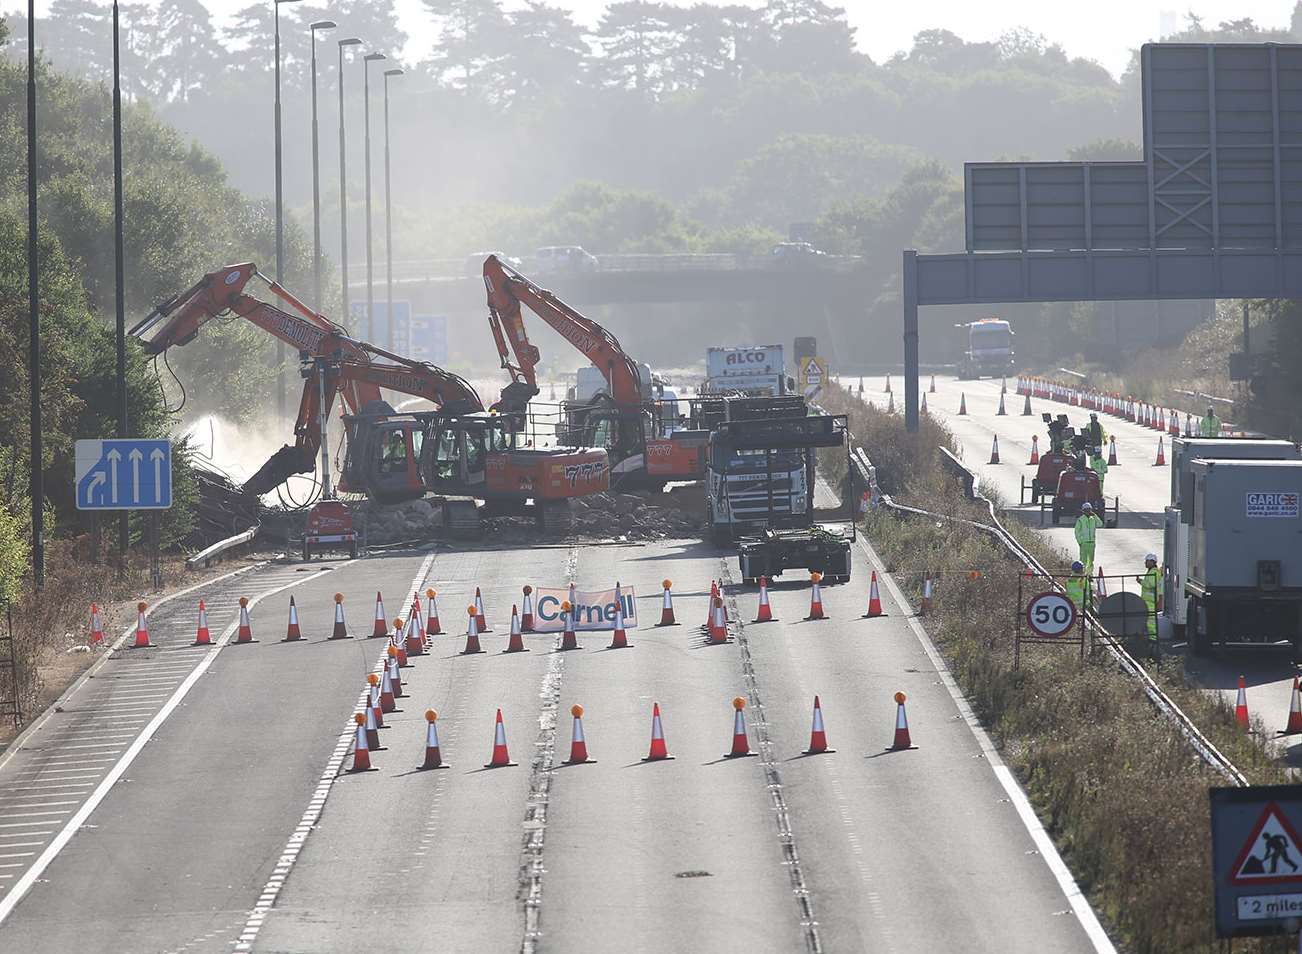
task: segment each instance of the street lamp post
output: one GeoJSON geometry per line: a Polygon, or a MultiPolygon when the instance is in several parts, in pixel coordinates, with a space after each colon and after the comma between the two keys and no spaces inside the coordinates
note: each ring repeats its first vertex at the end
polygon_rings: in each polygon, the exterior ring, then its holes
{"type": "Polygon", "coordinates": [[[374,337],[373,316],[373,278],[371,172],[370,128],[369,117],[369,67],[370,63],[387,59],[384,53],[372,52],[365,55],[363,64],[364,80],[365,169],[365,199],[366,221],[365,237],[366,253],[366,340],[370,340],[374,337]]]}
{"type": "Polygon", "coordinates": [[[386,257],[386,290],[387,308],[389,319],[388,326],[387,349],[394,351],[394,307],[393,284],[390,171],[389,83],[389,79],[403,74],[402,68],[394,68],[384,71],[384,146],[386,257]]]}
{"type": "MultiPolygon", "coordinates": [[[[296,0],[273,0],[274,24],[274,81],[275,85],[274,108],[274,165],[276,282],[282,284],[284,279],[283,270],[284,244],[283,235],[281,101],[280,62],[279,7],[282,3],[296,2],[296,0]]],[[[278,340],[276,352],[277,358],[277,408],[281,417],[285,415],[286,397],[286,384],[284,368],[285,344],[278,340]]]]}
{"type": "MultiPolygon", "coordinates": [[[[115,304],[117,416],[117,436],[121,439],[128,438],[128,413],[126,383],[125,319],[124,216],[123,164],[120,68],[119,3],[115,0],[112,7],[113,35],[113,117],[115,304]]],[[[119,513],[118,552],[124,568],[129,541],[129,512],[124,510],[119,513]]]]}
{"type": "Polygon", "coordinates": [[[339,134],[340,196],[341,270],[342,311],[340,322],[346,324],[350,321],[348,279],[348,246],[346,168],[345,110],[344,89],[344,52],[346,47],[358,45],[362,42],[360,38],[351,37],[337,40],[339,55],[338,89],[339,93],[339,134]]]}
{"type": "Polygon", "coordinates": [[[338,24],[329,20],[321,20],[310,23],[311,51],[311,121],[313,196],[313,267],[314,289],[313,305],[318,312],[322,312],[322,296],[320,230],[319,152],[317,93],[317,72],[316,39],[317,31],[334,29],[338,24]]]}
{"type": "Polygon", "coordinates": [[[40,351],[38,278],[37,129],[35,14],[34,0],[28,0],[27,19],[27,37],[28,71],[26,89],[27,129],[27,180],[28,220],[27,252],[28,256],[30,450],[30,482],[32,537],[32,561],[34,584],[38,589],[44,586],[44,562],[42,452],[40,383],[40,351]]]}

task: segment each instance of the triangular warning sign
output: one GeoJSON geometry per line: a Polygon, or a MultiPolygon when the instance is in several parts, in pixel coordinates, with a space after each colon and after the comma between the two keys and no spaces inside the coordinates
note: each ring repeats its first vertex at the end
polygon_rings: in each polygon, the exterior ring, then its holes
{"type": "Polygon", "coordinates": [[[1302,883],[1302,841],[1277,803],[1273,802],[1267,804],[1231,870],[1229,882],[1236,885],[1250,885],[1302,883]]]}

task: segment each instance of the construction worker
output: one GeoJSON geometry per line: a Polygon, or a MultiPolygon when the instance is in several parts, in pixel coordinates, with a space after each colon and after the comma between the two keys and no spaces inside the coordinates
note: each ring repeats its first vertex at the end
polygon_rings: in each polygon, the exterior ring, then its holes
{"type": "Polygon", "coordinates": [[[1145,558],[1145,575],[1135,578],[1141,587],[1141,596],[1146,606],[1147,624],[1147,637],[1150,657],[1154,659],[1158,659],[1158,645],[1157,614],[1162,608],[1162,574],[1157,564],[1157,556],[1153,553],[1148,553],[1145,558]]]}
{"type": "Polygon", "coordinates": [[[1215,438],[1220,436],[1221,432],[1221,421],[1218,419],[1212,406],[1208,406],[1206,416],[1201,419],[1199,426],[1200,436],[1206,438],[1215,438]]]}
{"type": "Polygon", "coordinates": [[[1102,445],[1093,448],[1093,452],[1091,464],[1091,468],[1098,476],[1100,497],[1103,494],[1105,478],[1108,470],[1108,465],[1102,451],[1102,445]]]}
{"type": "Polygon", "coordinates": [[[1074,533],[1079,549],[1079,559],[1086,569],[1092,573],[1093,568],[1097,529],[1103,526],[1103,521],[1094,511],[1091,503],[1087,501],[1082,504],[1080,516],[1074,526],[1074,533]]]}
{"type": "Polygon", "coordinates": [[[1084,613],[1092,601],[1091,580],[1085,573],[1084,564],[1080,561],[1075,561],[1071,566],[1071,574],[1064,583],[1064,588],[1068,597],[1076,607],[1078,613],[1084,613]]]}
{"type": "Polygon", "coordinates": [[[1106,444],[1106,434],[1098,418],[1097,413],[1093,412],[1090,415],[1090,420],[1086,430],[1089,440],[1091,446],[1097,449],[1106,444]]]}

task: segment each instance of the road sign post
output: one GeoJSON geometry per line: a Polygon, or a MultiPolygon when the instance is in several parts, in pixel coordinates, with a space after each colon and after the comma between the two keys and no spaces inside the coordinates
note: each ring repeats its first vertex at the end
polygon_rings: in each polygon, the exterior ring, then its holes
{"type": "Polygon", "coordinates": [[[1219,938],[1296,934],[1302,926],[1302,817],[1302,784],[1210,789],[1212,850],[1216,930],[1219,938]]]}
{"type": "Polygon", "coordinates": [[[170,441],[144,439],[77,440],[75,448],[75,480],[77,509],[96,511],[100,510],[169,509],[172,503],[172,462],[170,441]]]}
{"type": "Polygon", "coordinates": [[[1016,622],[1014,668],[1020,667],[1020,649],[1023,644],[1041,643],[1078,646],[1083,659],[1085,643],[1085,613],[1080,611],[1062,589],[1055,589],[1055,577],[1050,575],[1033,581],[1029,571],[1019,576],[1016,622]],[[1028,596],[1026,589],[1028,585],[1042,586],[1047,584],[1047,588],[1033,590],[1028,596]]]}

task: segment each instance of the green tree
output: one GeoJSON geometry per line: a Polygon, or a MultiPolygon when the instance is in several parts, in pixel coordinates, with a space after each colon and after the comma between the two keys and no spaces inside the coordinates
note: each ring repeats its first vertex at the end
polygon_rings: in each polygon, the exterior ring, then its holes
{"type": "Polygon", "coordinates": [[[112,28],[109,8],[87,0],[52,0],[48,14],[39,25],[45,52],[55,67],[93,80],[106,81],[111,80],[112,28]]]}
{"type": "Polygon", "coordinates": [[[536,111],[544,105],[569,95],[580,85],[589,54],[584,38],[583,29],[574,22],[569,12],[536,0],[529,0],[524,8],[507,13],[508,27],[502,35],[501,55],[494,65],[498,98],[509,103],[531,107],[536,111]]]}
{"type": "Polygon", "coordinates": [[[443,75],[450,85],[467,93],[484,94],[494,72],[495,65],[503,54],[503,35],[506,25],[506,19],[497,0],[421,0],[439,28],[439,37],[428,68],[443,75]]]}
{"type": "Polygon", "coordinates": [[[198,0],[161,0],[157,13],[158,42],[160,51],[154,66],[164,79],[160,92],[165,99],[186,101],[221,69],[225,61],[225,52],[218,39],[207,8],[198,0]]]}
{"type": "Polygon", "coordinates": [[[665,85],[667,57],[680,38],[674,26],[681,21],[675,10],[666,4],[647,0],[624,0],[608,6],[594,34],[604,54],[593,62],[593,71],[599,84],[608,88],[632,90],[645,99],[653,99],[665,85]]]}

